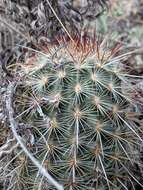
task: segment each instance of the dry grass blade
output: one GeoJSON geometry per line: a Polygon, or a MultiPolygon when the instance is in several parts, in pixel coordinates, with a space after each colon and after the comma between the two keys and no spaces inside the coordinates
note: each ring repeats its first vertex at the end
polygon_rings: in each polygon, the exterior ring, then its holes
{"type": "Polygon", "coordinates": [[[71,36],[66,28],[63,24],[61,20],[60,19],[51,5],[49,1],[50,0],[46,0],[49,6],[56,18],[59,22],[67,34],[71,41],[72,40],[74,42],[73,38],[71,36]]]}

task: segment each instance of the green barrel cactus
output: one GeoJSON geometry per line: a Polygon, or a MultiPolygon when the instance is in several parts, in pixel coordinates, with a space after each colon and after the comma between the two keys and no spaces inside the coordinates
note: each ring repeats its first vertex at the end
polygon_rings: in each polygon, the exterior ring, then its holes
{"type": "MultiPolygon", "coordinates": [[[[16,93],[13,102],[15,113],[15,119],[20,123],[18,132],[24,144],[31,153],[49,173],[57,181],[62,184],[65,190],[120,190],[135,189],[135,185],[143,186],[136,175],[135,167],[141,167],[139,156],[139,148],[142,143],[141,134],[141,130],[132,120],[128,118],[128,112],[135,112],[137,109],[137,102],[134,97],[134,90],[132,87],[132,82],[135,76],[129,75],[125,70],[122,61],[126,55],[116,55],[120,46],[110,47],[104,40],[100,42],[94,39],[85,38],[81,40],[75,39],[74,41],[61,39],[56,43],[48,46],[43,46],[41,52],[36,53],[26,60],[21,66],[20,72],[22,76],[22,80],[16,89],[16,93]]],[[[23,189],[44,190],[52,190],[57,189],[49,183],[36,167],[22,151],[19,145],[14,154],[13,162],[9,161],[7,165],[8,171],[14,170],[15,174],[11,180],[16,186],[12,186],[13,190],[23,189]],[[17,179],[20,181],[17,186],[15,180],[17,179]],[[15,168],[11,170],[10,165],[15,168]]]]}

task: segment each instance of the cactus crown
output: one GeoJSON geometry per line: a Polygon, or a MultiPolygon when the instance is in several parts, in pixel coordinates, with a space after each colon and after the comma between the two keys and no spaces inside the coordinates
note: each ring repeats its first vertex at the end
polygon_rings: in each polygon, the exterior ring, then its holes
{"type": "MultiPolygon", "coordinates": [[[[132,121],[128,120],[127,111],[129,104],[134,104],[133,99],[128,95],[131,90],[130,78],[122,70],[123,66],[120,60],[121,56],[115,56],[119,48],[119,46],[109,48],[105,41],[101,42],[84,38],[81,43],[79,40],[64,42],[60,39],[56,45],[52,45],[43,48],[44,55],[42,53],[28,59],[22,66],[22,70],[25,74],[23,82],[17,89],[17,95],[15,98],[15,109],[18,114],[18,119],[30,124],[32,132],[34,135],[34,142],[30,147],[34,155],[53,177],[63,184],[65,189],[70,190],[103,189],[126,189],[129,184],[134,188],[134,182],[141,185],[139,181],[132,174],[131,165],[137,161],[134,157],[133,153],[133,149],[139,145],[140,138],[137,127],[132,121]],[[127,86],[126,91],[122,91],[122,84],[127,86]],[[19,91],[23,94],[19,98],[19,91]]],[[[25,175],[30,176],[28,185],[34,189],[53,189],[39,173],[30,161],[25,161],[29,172],[25,172],[25,175]]],[[[24,156],[22,159],[27,160],[24,156]]]]}

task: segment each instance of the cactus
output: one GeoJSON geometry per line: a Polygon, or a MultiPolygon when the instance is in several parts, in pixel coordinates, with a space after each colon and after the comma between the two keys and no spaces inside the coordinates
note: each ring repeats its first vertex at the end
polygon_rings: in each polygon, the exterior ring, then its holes
{"type": "MultiPolygon", "coordinates": [[[[15,117],[19,125],[18,130],[22,140],[31,153],[50,174],[54,178],[61,184],[63,184],[65,190],[109,190],[135,189],[136,184],[143,186],[133,172],[134,165],[139,164],[138,151],[142,141],[141,136],[141,132],[134,122],[128,118],[129,107],[136,107],[136,102],[131,95],[133,91],[131,83],[134,76],[125,73],[122,60],[126,55],[117,55],[119,46],[113,47],[109,47],[104,40],[100,42],[96,39],[89,39],[85,38],[81,40],[75,39],[74,41],[61,39],[55,44],[42,47],[42,51],[27,59],[21,66],[20,72],[23,77],[21,83],[17,86],[13,104],[15,112],[15,117]],[[123,92],[123,86],[126,87],[123,92]]],[[[4,164],[5,172],[8,182],[5,182],[9,188],[14,190],[23,189],[43,190],[47,189],[51,190],[55,189],[40,173],[36,167],[22,151],[19,145],[14,151],[15,157],[11,158],[4,164]]]]}

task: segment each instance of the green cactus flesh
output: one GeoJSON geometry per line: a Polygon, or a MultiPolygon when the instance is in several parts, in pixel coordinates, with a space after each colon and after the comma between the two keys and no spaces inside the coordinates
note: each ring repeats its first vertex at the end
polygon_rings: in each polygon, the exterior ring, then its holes
{"type": "MultiPolygon", "coordinates": [[[[71,42],[70,41],[64,44],[50,46],[45,53],[36,55],[26,64],[22,66],[22,71],[26,74],[21,85],[17,87],[17,94],[15,98],[15,112],[18,114],[17,119],[22,122],[30,124],[34,138],[34,142],[29,148],[32,153],[54,178],[68,190],[108,190],[106,189],[117,190],[128,189],[130,186],[133,190],[135,184],[141,185],[138,179],[132,171],[132,166],[138,162],[138,153],[134,155],[138,148],[141,141],[137,126],[132,121],[128,119],[127,114],[129,105],[135,105],[135,101],[129,95],[132,89],[130,78],[122,70],[123,66],[120,59],[121,56],[115,56],[115,52],[102,44],[87,42],[86,44],[71,42]],[[122,90],[123,84],[126,90],[122,90]]],[[[39,172],[29,159],[24,157],[25,159],[26,168],[24,178],[28,186],[22,189],[42,189],[54,189],[39,172]]]]}

